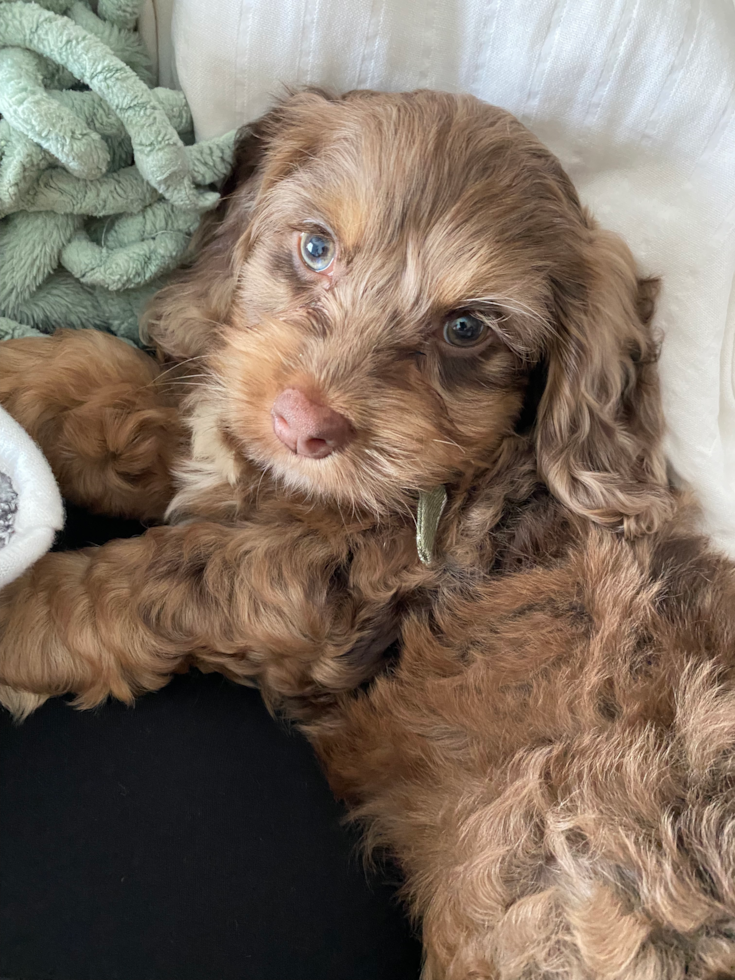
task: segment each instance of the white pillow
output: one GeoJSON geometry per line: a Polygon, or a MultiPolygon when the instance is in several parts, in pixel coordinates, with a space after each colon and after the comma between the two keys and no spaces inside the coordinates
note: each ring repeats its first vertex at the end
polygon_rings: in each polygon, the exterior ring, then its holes
{"type": "Polygon", "coordinates": [[[394,91],[422,87],[469,92],[512,111],[559,155],[584,198],[604,225],[624,235],[646,271],[665,277],[657,321],[665,335],[661,366],[669,433],[666,447],[675,470],[698,491],[710,533],[735,557],[735,406],[734,379],[735,305],[728,311],[735,264],[735,8],[729,0],[354,0],[173,0],[173,44],[176,74],[191,105],[199,139],[221,134],[259,116],[286,85],[324,85],[341,91],[360,86],[394,91]]]}

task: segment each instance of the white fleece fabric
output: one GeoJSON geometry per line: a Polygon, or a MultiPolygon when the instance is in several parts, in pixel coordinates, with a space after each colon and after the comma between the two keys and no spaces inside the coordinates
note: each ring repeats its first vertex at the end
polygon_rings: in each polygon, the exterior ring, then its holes
{"type": "Polygon", "coordinates": [[[586,202],[604,225],[624,235],[646,272],[664,277],[657,322],[664,335],[661,371],[668,428],[667,451],[676,474],[698,492],[708,531],[735,558],[735,303],[731,299],[735,260],[735,8],[731,0],[221,0],[148,0],[148,45],[158,52],[161,77],[178,80],[192,106],[198,138],[216,136],[259,116],[287,86],[320,85],[343,91],[360,86],[392,91],[424,87],[470,93],[512,111],[558,154],[586,202]],[[154,11],[161,26],[171,22],[172,47],[166,25],[156,35],[154,11]]]}
{"type": "MultiPolygon", "coordinates": [[[[63,507],[57,486],[49,465],[38,447],[19,424],[0,407],[0,472],[8,478],[14,492],[16,510],[9,520],[10,529],[8,534],[3,534],[3,545],[0,549],[0,588],[16,578],[51,547],[56,532],[63,527],[64,519],[63,507]]],[[[3,480],[4,490],[8,484],[3,480]]]]}

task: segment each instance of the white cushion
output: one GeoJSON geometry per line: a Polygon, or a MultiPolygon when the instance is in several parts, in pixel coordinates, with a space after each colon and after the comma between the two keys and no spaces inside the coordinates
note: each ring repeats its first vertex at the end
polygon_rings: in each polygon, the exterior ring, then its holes
{"type": "Polygon", "coordinates": [[[173,43],[176,75],[191,104],[199,139],[220,134],[259,116],[288,85],[322,85],[341,90],[360,87],[402,91],[422,87],[469,92],[512,111],[558,153],[583,197],[605,226],[624,234],[646,272],[663,275],[665,282],[656,322],[666,333],[661,365],[669,433],[666,447],[676,472],[696,489],[705,510],[706,525],[720,544],[735,557],[735,416],[734,369],[735,306],[728,312],[735,262],[735,8],[728,0],[398,0],[173,0],[173,43]]]}

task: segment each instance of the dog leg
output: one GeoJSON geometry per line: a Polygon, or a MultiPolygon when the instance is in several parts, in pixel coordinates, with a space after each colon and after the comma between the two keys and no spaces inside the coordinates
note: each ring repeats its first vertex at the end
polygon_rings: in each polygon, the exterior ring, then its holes
{"type": "MultiPolygon", "coordinates": [[[[363,666],[347,657],[374,627],[380,610],[331,588],[334,568],[348,556],[336,555],[325,542],[321,547],[307,528],[285,527],[274,532],[252,524],[236,529],[212,523],[154,527],[137,538],[113,541],[101,547],[46,555],[0,593],[0,685],[37,696],[75,692],[78,706],[90,707],[111,696],[130,702],[137,694],[164,686],[178,667],[197,662],[243,683],[256,677],[272,702],[282,696],[297,697],[349,688],[364,679],[363,666]],[[289,602],[283,602],[283,582],[289,581],[289,602]]],[[[27,707],[0,687],[0,698],[17,715],[27,713],[27,707]]]]}
{"type": "Polygon", "coordinates": [[[182,439],[177,408],[157,380],[160,370],[154,360],[115,337],[93,330],[59,332],[50,338],[31,338],[5,341],[0,349],[0,403],[29,433],[45,453],[66,499],[97,512],[146,520],[161,518],[173,494],[170,467],[182,439]]]}

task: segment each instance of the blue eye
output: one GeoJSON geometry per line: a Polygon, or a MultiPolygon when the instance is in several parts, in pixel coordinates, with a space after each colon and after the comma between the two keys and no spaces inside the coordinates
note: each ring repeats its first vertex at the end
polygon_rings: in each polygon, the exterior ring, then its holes
{"type": "Polygon", "coordinates": [[[300,235],[300,249],[301,257],[305,265],[310,269],[317,272],[323,272],[327,270],[334,260],[336,249],[334,240],[325,232],[307,232],[300,235]]]}
{"type": "Polygon", "coordinates": [[[454,314],[444,322],[443,337],[446,343],[455,347],[471,348],[477,345],[485,339],[488,328],[486,324],[477,317],[470,313],[454,314]]]}

